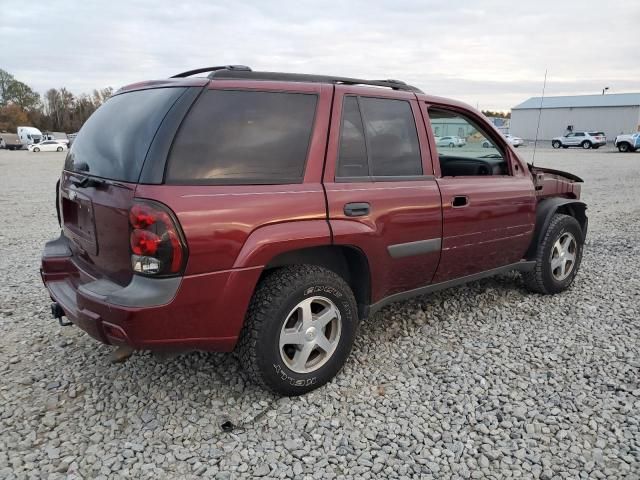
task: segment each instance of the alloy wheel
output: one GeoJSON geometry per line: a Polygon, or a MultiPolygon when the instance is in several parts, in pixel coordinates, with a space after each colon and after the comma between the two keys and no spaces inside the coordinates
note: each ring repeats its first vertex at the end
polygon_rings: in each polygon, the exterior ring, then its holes
{"type": "Polygon", "coordinates": [[[288,368],[297,373],[305,374],[315,371],[324,365],[332,356],[339,344],[342,325],[340,312],[333,302],[326,297],[314,296],[303,300],[294,307],[287,317],[280,332],[279,347],[281,358],[288,368]]]}
{"type": "Polygon", "coordinates": [[[576,263],[577,243],[575,238],[570,232],[564,232],[554,244],[552,248],[550,261],[552,274],[556,281],[564,281],[572,272],[576,263]]]}

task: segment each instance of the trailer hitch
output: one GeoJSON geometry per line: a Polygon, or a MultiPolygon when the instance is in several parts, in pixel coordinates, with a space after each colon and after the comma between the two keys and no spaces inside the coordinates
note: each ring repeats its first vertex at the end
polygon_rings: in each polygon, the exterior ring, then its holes
{"type": "Polygon", "coordinates": [[[58,320],[60,326],[69,326],[73,325],[72,322],[68,321],[64,321],[63,318],[65,315],[65,313],[61,306],[56,302],[51,304],[51,313],[54,318],[58,320]]]}

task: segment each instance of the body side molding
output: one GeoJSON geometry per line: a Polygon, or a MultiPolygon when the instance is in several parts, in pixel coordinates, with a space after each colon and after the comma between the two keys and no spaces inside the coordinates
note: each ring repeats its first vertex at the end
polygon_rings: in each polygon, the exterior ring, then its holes
{"type": "Polygon", "coordinates": [[[440,238],[429,239],[391,245],[386,248],[392,258],[400,258],[419,255],[438,251],[441,249],[442,239],[440,238]]]}
{"type": "Polygon", "coordinates": [[[422,287],[388,296],[377,302],[369,306],[369,316],[374,314],[388,304],[409,299],[418,296],[457,286],[496,275],[514,270],[523,271],[532,271],[535,265],[535,261],[521,261],[515,263],[478,273],[447,281],[422,287]]]}

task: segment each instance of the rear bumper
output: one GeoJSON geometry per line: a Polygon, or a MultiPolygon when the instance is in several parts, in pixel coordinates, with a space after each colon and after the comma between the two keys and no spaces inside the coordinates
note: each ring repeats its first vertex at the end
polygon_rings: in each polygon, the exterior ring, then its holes
{"type": "Polygon", "coordinates": [[[124,287],[105,279],[95,279],[78,267],[68,246],[66,237],[61,236],[57,239],[47,243],[43,252],[41,274],[44,283],[52,299],[60,305],[68,319],[96,339],[104,343],[114,345],[127,345],[135,349],[151,349],[229,351],[233,350],[242,327],[247,306],[262,269],[258,267],[222,271],[205,274],[165,279],[155,279],[134,275],[130,284],[124,287]]]}

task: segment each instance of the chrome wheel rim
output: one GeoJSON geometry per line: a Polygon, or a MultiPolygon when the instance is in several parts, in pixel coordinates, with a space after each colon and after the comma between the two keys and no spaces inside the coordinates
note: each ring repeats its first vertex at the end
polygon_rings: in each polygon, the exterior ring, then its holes
{"type": "Polygon", "coordinates": [[[339,310],[332,301],[325,297],[315,296],[303,300],[296,305],[288,315],[281,329],[279,340],[279,349],[282,360],[289,369],[297,373],[306,374],[321,368],[331,357],[337,348],[341,333],[341,318],[339,310]]]}
{"type": "Polygon", "coordinates": [[[575,266],[577,251],[577,243],[575,238],[571,233],[565,232],[557,239],[552,248],[550,261],[552,274],[557,281],[563,281],[571,274],[575,266]]]}

